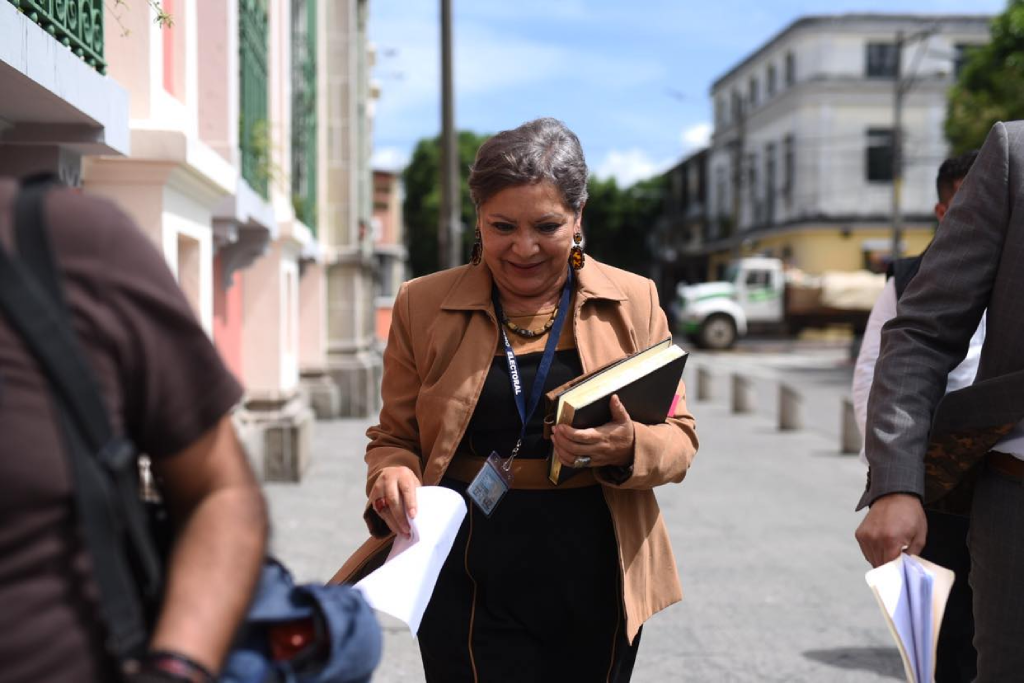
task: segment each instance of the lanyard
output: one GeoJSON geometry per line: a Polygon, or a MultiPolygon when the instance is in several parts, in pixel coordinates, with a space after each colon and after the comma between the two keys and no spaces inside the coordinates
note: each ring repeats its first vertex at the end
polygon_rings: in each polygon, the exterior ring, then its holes
{"type": "Polygon", "coordinates": [[[502,466],[506,472],[510,470],[512,461],[516,456],[524,438],[527,426],[540,401],[546,379],[553,361],[558,340],[568,311],[572,282],[572,270],[570,267],[558,306],[558,311],[546,343],[545,348],[532,388],[528,403],[526,403],[515,354],[505,331],[501,325],[502,311],[496,289],[491,293],[505,349],[505,355],[509,370],[509,376],[518,412],[522,422],[522,429],[512,453],[502,466]]]}

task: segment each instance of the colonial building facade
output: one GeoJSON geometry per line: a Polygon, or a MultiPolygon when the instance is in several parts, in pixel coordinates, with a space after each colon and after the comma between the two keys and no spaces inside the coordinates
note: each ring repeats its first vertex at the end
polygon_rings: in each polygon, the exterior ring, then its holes
{"type": "Polygon", "coordinates": [[[403,190],[400,172],[373,170],[373,229],[374,251],[377,262],[377,271],[375,288],[376,330],[376,343],[382,349],[386,343],[391,323],[393,305],[400,285],[408,278],[408,251],[405,245],[405,232],[403,214],[403,190]]]}
{"type": "Polygon", "coordinates": [[[796,21],[719,78],[711,88],[715,125],[708,157],[708,229],[701,251],[709,256],[709,278],[719,277],[728,259],[754,253],[775,255],[809,272],[883,266],[892,241],[894,87],[898,73],[908,85],[903,105],[904,177],[901,206],[905,219],[904,253],[917,253],[929,242],[934,224],[935,172],[948,151],[943,129],[948,91],[970,46],[988,42],[990,16],[852,14],[808,17],[796,21]],[[914,37],[897,50],[897,36],[914,37]]]}
{"type": "Polygon", "coordinates": [[[297,479],[308,464],[314,415],[367,414],[377,392],[372,371],[361,375],[365,388],[351,381],[344,362],[354,353],[361,366],[380,367],[372,342],[374,260],[370,258],[371,174],[369,166],[373,91],[370,81],[371,52],[366,39],[367,0],[160,0],[172,23],[158,23],[154,3],[50,2],[42,0],[0,0],[0,174],[17,175],[54,170],[67,182],[117,202],[161,250],[201,323],[248,392],[236,420],[257,469],[268,479],[297,479]],[[352,262],[357,263],[353,277],[337,277],[352,262]],[[368,329],[351,344],[348,329],[368,329]],[[366,305],[351,306],[362,291],[366,305]]]}

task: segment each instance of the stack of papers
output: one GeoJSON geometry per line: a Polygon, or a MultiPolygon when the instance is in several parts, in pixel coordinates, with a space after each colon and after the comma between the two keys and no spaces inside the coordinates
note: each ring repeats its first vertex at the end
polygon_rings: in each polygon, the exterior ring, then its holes
{"type": "Polygon", "coordinates": [[[397,537],[384,564],[355,585],[361,591],[371,607],[396,617],[407,624],[414,635],[418,632],[419,625],[435,586],[441,569],[450,551],[467,510],[462,496],[446,487],[426,486],[417,489],[417,516],[410,524],[412,532],[410,538],[397,537]]]}
{"type": "Polygon", "coordinates": [[[954,572],[916,556],[903,553],[895,560],[867,572],[865,579],[875,596],[901,655],[908,683],[931,683],[934,679],[938,636],[947,600],[955,578],[954,572]]]}

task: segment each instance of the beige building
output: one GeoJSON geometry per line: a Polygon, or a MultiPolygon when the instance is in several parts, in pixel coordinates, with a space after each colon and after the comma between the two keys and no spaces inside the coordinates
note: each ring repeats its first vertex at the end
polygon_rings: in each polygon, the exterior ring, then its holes
{"type": "Polygon", "coordinates": [[[375,170],[373,174],[373,229],[374,251],[377,262],[377,269],[375,289],[375,319],[376,343],[382,349],[386,343],[390,327],[393,306],[399,287],[408,277],[408,252],[405,243],[405,229],[402,205],[404,200],[401,176],[398,172],[375,170]]]}
{"type": "Polygon", "coordinates": [[[326,30],[327,54],[332,67],[327,74],[326,87],[327,96],[321,103],[325,132],[325,167],[321,187],[324,198],[322,221],[327,275],[327,365],[330,375],[340,388],[341,414],[347,416],[366,416],[375,414],[379,407],[381,356],[374,343],[375,334],[374,281],[376,265],[373,253],[371,178],[370,166],[373,108],[377,93],[369,78],[372,57],[367,38],[368,0],[337,0],[327,3],[326,30]]]}

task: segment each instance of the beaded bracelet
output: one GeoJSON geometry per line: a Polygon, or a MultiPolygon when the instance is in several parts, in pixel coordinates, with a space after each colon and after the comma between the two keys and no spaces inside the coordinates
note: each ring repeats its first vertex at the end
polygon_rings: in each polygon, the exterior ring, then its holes
{"type": "Polygon", "coordinates": [[[158,672],[172,676],[183,683],[215,683],[216,679],[211,671],[196,661],[180,653],[165,650],[149,651],[142,662],[143,671],[158,672]]]}

